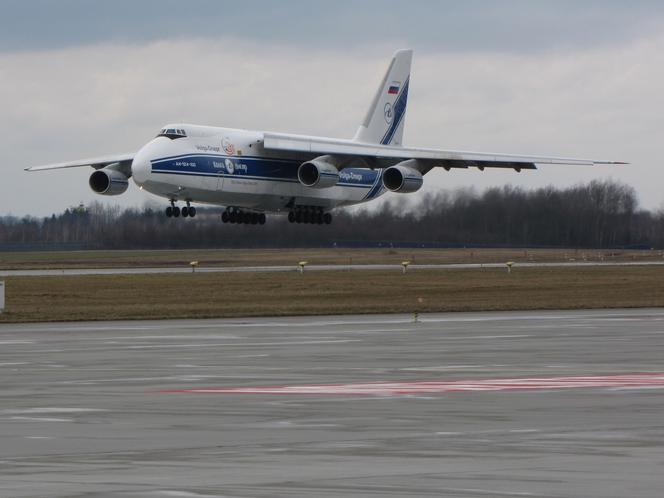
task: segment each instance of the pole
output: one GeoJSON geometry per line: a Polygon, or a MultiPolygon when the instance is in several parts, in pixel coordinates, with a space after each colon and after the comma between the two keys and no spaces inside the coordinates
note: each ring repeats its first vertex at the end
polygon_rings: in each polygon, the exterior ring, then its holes
{"type": "Polygon", "coordinates": [[[0,312],[1,314],[4,310],[5,306],[5,283],[4,281],[0,281],[0,312]]]}

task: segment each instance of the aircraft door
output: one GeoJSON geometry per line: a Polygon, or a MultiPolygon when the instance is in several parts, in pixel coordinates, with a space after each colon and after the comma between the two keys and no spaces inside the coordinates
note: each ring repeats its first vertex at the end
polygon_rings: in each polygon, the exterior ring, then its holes
{"type": "Polygon", "coordinates": [[[224,178],[223,173],[224,175],[224,170],[225,169],[221,168],[217,170],[217,191],[222,191],[223,189],[224,178]]]}
{"type": "Polygon", "coordinates": [[[214,162],[217,179],[217,191],[223,190],[225,177],[228,173],[230,168],[232,168],[232,164],[229,165],[230,160],[226,159],[218,158],[214,162]]]}

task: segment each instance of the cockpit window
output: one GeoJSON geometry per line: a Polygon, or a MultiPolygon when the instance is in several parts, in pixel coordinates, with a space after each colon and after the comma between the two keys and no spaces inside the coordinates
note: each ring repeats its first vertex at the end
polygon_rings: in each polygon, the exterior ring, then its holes
{"type": "Polygon", "coordinates": [[[166,137],[172,140],[174,139],[187,137],[186,133],[184,129],[172,128],[163,128],[157,136],[158,137],[162,137],[160,136],[166,137]]]}

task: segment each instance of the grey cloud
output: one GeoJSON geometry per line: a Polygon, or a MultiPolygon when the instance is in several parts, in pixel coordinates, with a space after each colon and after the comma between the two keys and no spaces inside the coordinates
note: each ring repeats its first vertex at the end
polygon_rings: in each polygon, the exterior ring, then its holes
{"type": "Polygon", "coordinates": [[[444,52],[468,51],[513,52],[519,53],[618,44],[661,29],[664,19],[664,3],[650,0],[624,1],[616,0],[556,1],[508,0],[499,2],[486,0],[447,1],[441,0],[420,0],[409,2],[401,0],[339,0],[332,2],[303,0],[277,1],[246,0],[242,1],[188,0],[115,0],[111,2],[92,2],[85,0],[6,0],[0,4],[0,52],[58,48],[99,43],[140,43],[157,40],[232,37],[265,43],[290,44],[297,47],[316,47],[330,50],[347,49],[368,44],[410,45],[421,51],[444,52]]]}

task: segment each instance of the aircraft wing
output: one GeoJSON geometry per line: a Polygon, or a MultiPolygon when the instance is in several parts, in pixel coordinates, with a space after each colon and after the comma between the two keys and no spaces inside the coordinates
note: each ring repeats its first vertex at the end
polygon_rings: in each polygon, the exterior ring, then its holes
{"type": "Polygon", "coordinates": [[[74,161],[42,165],[25,168],[25,171],[40,171],[47,170],[68,168],[88,166],[98,169],[103,168],[112,164],[119,164],[122,166],[131,166],[131,162],[135,154],[133,153],[126,154],[121,154],[89,158],[74,161]]]}
{"type": "Polygon", "coordinates": [[[606,164],[627,164],[623,162],[614,161],[556,157],[518,155],[406,147],[397,147],[357,142],[350,140],[343,140],[275,133],[264,133],[264,147],[273,150],[305,152],[320,154],[327,154],[372,159],[403,160],[416,159],[424,173],[433,167],[442,167],[446,169],[476,167],[480,169],[489,168],[536,169],[536,164],[583,165],[606,164]]]}

